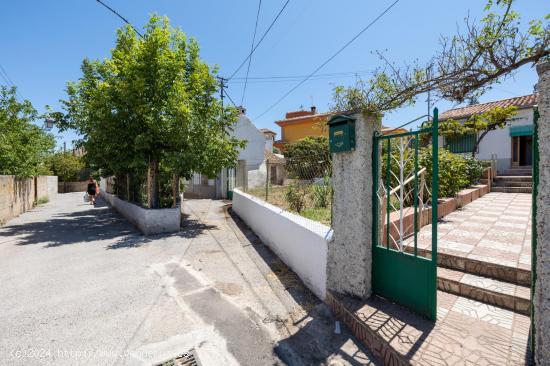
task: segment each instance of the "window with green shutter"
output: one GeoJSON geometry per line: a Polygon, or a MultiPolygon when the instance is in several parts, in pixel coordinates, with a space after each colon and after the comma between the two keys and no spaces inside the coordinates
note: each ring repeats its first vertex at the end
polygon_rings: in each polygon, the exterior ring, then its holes
{"type": "Polygon", "coordinates": [[[450,152],[455,153],[470,153],[473,151],[476,139],[476,134],[464,134],[466,135],[451,136],[445,138],[445,148],[449,150],[450,152]]]}

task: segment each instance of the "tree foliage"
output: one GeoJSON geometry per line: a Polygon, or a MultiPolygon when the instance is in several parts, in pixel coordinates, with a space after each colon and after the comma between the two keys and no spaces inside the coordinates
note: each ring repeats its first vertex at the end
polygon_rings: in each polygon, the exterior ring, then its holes
{"type": "Polygon", "coordinates": [[[306,179],[321,178],[326,175],[330,175],[331,169],[331,165],[328,140],[326,137],[307,137],[289,145],[285,149],[285,168],[288,174],[289,178],[300,179],[306,179]]]}
{"type": "Polygon", "coordinates": [[[74,155],[70,153],[63,152],[59,152],[50,157],[49,159],[52,172],[59,177],[59,181],[66,182],[77,181],[82,180],[87,178],[81,176],[83,171],[85,167],[85,163],[82,158],[74,155]]]}
{"type": "Polygon", "coordinates": [[[236,111],[231,108],[223,108],[219,100],[215,98],[217,69],[206,64],[200,58],[199,45],[195,39],[189,38],[179,29],[171,28],[168,19],[152,15],[141,38],[128,26],[118,30],[116,44],[109,58],[102,60],[84,60],[82,64],[82,78],[67,85],[68,100],[62,101],[65,112],[53,114],[62,129],[74,129],[83,137],[77,144],[84,147],[87,153],[86,158],[93,168],[100,169],[105,174],[114,174],[120,182],[131,178],[131,187],[141,187],[143,181],[148,180],[148,205],[153,208],[160,207],[159,192],[164,183],[159,181],[160,172],[167,172],[176,180],[181,176],[189,177],[194,171],[213,177],[221,168],[235,165],[242,142],[230,137],[227,132],[236,121],[236,111]]]}
{"type": "Polygon", "coordinates": [[[37,112],[29,101],[25,100],[21,102],[17,100],[15,87],[9,88],[2,86],[0,88],[0,174],[28,177],[48,172],[46,165],[46,158],[52,152],[55,145],[55,140],[53,135],[46,133],[38,126],[33,123],[39,116],[37,112]]]}
{"type": "Polygon", "coordinates": [[[434,92],[438,97],[459,102],[480,95],[494,84],[512,76],[517,69],[525,65],[532,65],[550,58],[550,14],[545,15],[544,20],[531,20],[526,24],[521,22],[521,17],[512,7],[513,0],[502,0],[495,2],[489,0],[485,8],[485,15],[480,22],[466,17],[464,30],[460,30],[452,37],[441,37],[441,48],[428,62],[399,65],[390,62],[379,52],[380,58],[384,60],[385,66],[375,71],[373,76],[369,81],[358,80],[356,85],[348,87],[338,86],[334,89],[333,109],[338,111],[359,109],[377,113],[391,110],[414,102],[417,95],[430,91],[434,92]]]}

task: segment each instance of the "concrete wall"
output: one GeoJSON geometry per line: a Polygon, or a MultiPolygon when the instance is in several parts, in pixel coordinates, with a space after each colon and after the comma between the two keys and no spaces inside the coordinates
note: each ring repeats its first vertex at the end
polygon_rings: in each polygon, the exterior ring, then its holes
{"type": "Polygon", "coordinates": [[[79,182],[58,182],[58,192],[61,193],[80,192],[84,192],[87,190],[87,186],[88,182],[86,181],[83,181],[79,182]]]}
{"type": "Polygon", "coordinates": [[[35,198],[34,182],[33,178],[20,179],[13,176],[0,175],[0,224],[4,223],[8,220],[17,216],[31,209],[35,198]]]}
{"type": "Polygon", "coordinates": [[[319,223],[283,210],[278,207],[274,206],[236,189],[233,193],[233,209],[242,220],[260,237],[264,244],[268,245],[279,257],[287,265],[300,277],[307,287],[321,299],[325,298],[326,290],[327,242],[330,238],[331,232],[330,228],[319,223]]]}
{"type": "Polygon", "coordinates": [[[46,181],[47,187],[47,194],[50,200],[54,198],[58,193],[58,177],[56,176],[47,176],[47,183],[46,181]]]}
{"type": "Polygon", "coordinates": [[[539,179],[538,192],[536,200],[536,227],[537,243],[535,268],[537,277],[535,283],[534,300],[535,342],[535,359],[538,365],[550,365],[550,219],[550,99],[550,62],[536,66],[539,77],[539,101],[538,105],[540,116],[538,123],[539,157],[539,179]]]}
{"type": "Polygon", "coordinates": [[[100,188],[101,196],[118,212],[141,231],[145,235],[178,232],[180,228],[181,212],[181,207],[164,209],[146,209],[131,203],[124,201],[100,188]]]}
{"type": "Polygon", "coordinates": [[[356,119],[356,147],[354,151],[337,153],[333,153],[333,168],[332,179],[334,191],[333,202],[333,216],[332,227],[334,231],[333,239],[328,245],[327,286],[329,290],[364,298],[370,297],[371,291],[372,253],[372,232],[373,228],[372,201],[372,158],[373,138],[375,131],[379,131],[381,126],[380,117],[369,115],[364,117],[360,112],[351,116],[356,119]]]}

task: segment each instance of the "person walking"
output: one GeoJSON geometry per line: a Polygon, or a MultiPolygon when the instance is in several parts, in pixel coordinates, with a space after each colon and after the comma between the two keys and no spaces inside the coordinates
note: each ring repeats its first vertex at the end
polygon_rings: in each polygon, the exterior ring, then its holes
{"type": "Polygon", "coordinates": [[[89,178],[87,188],[87,192],[89,197],[89,201],[90,201],[92,205],[95,205],[96,199],[97,194],[98,196],[99,191],[99,187],[97,183],[98,182],[94,180],[93,176],[89,176],[89,178]]]}

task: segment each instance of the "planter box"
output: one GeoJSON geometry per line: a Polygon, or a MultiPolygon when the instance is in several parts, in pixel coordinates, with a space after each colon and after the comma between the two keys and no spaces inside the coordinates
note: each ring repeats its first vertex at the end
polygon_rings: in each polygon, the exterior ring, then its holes
{"type": "Polygon", "coordinates": [[[126,201],[120,199],[114,195],[109,193],[100,188],[100,194],[113,208],[141,231],[145,235],[164,233],[169,233],[178,232],[180,229],[181,211],[181,207],[162,209],[147,209],[126,201]]]}

